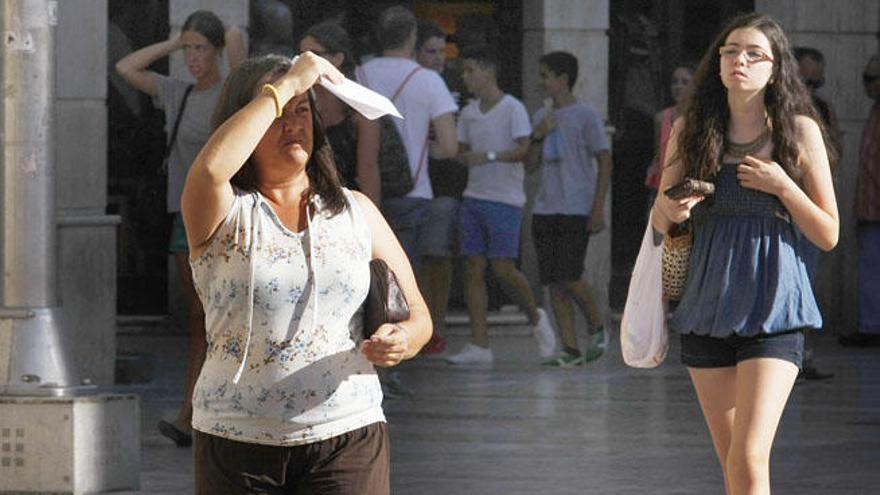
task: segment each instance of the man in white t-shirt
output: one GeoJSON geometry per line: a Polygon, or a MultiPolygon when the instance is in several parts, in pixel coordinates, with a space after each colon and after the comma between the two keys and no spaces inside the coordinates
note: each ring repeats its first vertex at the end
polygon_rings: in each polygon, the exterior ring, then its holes
{"type": "Polygon", "coordinates": [[[468,90],[476,96],[461,112],[458,125],[460,158],[469,168],[468,180],[459,212],[460,255],[465,256],[465,291],[473,338],[459,353],[446,358],[451,364],[487,364],[493,362],[493,355],[488,343],[487,324],[487,300],[485,274],[488,262],[497,278],[515,294],[517,301],[525,310],[533,327],[540,355],[547,357],[553,353],[555,346],[555,334],[544,311],[537,307],[534,295],[525,277],[514,265],[519,253],[521,223],[526,196],[523,185],[524,175],[523,159],[528,152],[531,127],[527,111],[520,101],[498,88],[496,72],[498,65],[495,54],[487,47],[475,47],[463,53],[463,78],[468,90]]]}
{"type": "Polygon", "coordinates": [[[437,72],[423,68],[413,60],[417,33],[417,21],[412,12],[400,5],[383,10],[378,22],[379,40],[383,54],[362,65],[356,72],[359,82],[393,100],[404,119],[396,119],[395,123],[406,148],[414,184],[413,190],[403,197],[383,198],[381,207],[385,216],[404,248],[414,266],[418,267],[424,248],[424,231],[428,217],[428,205],[433,196],[428,173],[428,155],[437,158],[452,158],[457,151],[454,115],[458,108],[445,83],[437,72]],[[430,126],[434,128],[434,140],[428,140],[430,126]]]}

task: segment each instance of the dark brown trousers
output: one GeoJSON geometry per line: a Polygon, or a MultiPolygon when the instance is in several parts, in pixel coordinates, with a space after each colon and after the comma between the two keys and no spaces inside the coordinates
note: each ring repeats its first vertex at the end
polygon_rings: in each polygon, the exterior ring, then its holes
{"type": "Polygon", "coordinates": [[[194,431],[196,494],[201,495],[236,495],[240,494],[293,495],[388,495],[390,491],[389,475],[390,455],[388,432],[385,423],[376,423],[320,442],[297,446],[285,447],[239,442],[200,432],[194,431]]]}

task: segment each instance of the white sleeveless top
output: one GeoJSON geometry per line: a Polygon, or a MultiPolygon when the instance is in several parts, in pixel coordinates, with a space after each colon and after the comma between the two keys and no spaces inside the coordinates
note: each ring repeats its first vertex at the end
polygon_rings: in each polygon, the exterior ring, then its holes
{"type": "Polygon", "coordinates": [[[231,209],[205,252],[192,263],[194,282],[206,314],[207,356],[193,394],[193,429],[238,441],[272,445],[298,445],[321,441],[370,424],[386,421],[381,407],[382,391],[374,368],[359,351],[363,325],[362,304],[368,292],[372,237],[357,201],[349,190],[343,189],[347,208],[331,218],[318,197],[306,230],[296,234],[285,227],[262,195],[237,191],[231,209]]]}

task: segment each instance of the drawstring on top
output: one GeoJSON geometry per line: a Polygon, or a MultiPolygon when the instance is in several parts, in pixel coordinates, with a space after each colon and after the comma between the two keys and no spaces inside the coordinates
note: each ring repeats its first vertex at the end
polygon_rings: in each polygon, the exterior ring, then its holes
{"type": "Polygon", "coordinates": [[[309,207],[315,205],[318,199],[314,198],[307,204],[306,208],[307,224],[307,234],[309,245],[309,259],[308,266],[312,275],[313,296],[312,327],[313,331],[317,326],[318,302],[318,292],[317,271],[315,266],[316,260],[314,250],[314,246],[317,241],[317,234],[312,227],[312,221],[309,207]]]}
{"type": "Polygon", "coordinates": [[[251,228],[249,252],[249,274],[248,295],[249,301],[248,310],[248,316],[247,333],[244,347],[242,353],[241,362],[232,382],[237,385],[245,368],[253,334],[253,320],[254,314],[255,292],[254,284],[255,278],[255,273],[257,237],[258,228],[257,223],[261,221],[261,217],[258,213],[261,203],[261,199],[258,193],[254,193],[254,206],[252,210],[251,228]]]}
{"type": "MultiPolygon", "coordinates": [[[[241,362],[233,379],[233,384],[238,384],[246,365],[253,335],[253,326],[255,295],[255,289],[254,284],[255,276],[257,233],[262,231],[261,226],[262,216],[258,214],[262,199],[259,194],[254,193],[254,207],[252,211],[251,230],[249,252],[249,275],[248,296],[249,300],[247,322],[247,333],[242,355],[241,362]]],[[[317,327],[318,301],[318,286],[315,254],[314,249],[317,233],[313,229],[310,207],[315,210],[313,205],[318,202],[316,198],[306,204],[307,229],[306,233],[309,243],[309,259],[307,265],[312,277],[313,301],[312,322],[311,326],[313,330],[317,327]]]]}

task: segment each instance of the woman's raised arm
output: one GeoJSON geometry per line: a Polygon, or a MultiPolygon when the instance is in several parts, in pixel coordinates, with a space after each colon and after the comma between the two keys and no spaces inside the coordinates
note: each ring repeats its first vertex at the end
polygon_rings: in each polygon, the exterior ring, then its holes
{"type": "Polygon", "coordinates": [[[158,92],[158,87],[153,76],[153,72],[147,69],[153,62],[170,54],[181,47],[181,41],[179,36],[146,46],[127,55],[118,61],[115,66],[117,73],[130,84],[139,90],[151,96],[156,96],[158,92]]]}
{"type": "MultiPolygon", "coordinates": [[[[195,159],[187,175],[182,198],[182,211],[192,258],[197,257],[225,217],[234,197],[230,180],[245,163],[276,117],[276,109],[273,95],[269,91],[254,94],[254,99],[234,114],[215,131],[195,159]]],[[[307,51],[300,55],[286,73],[272,83],[277,90],[282,107],[296,95],[306,92],[322,75],[339,82],[343,77],[329,62],[307,51]]]]}

